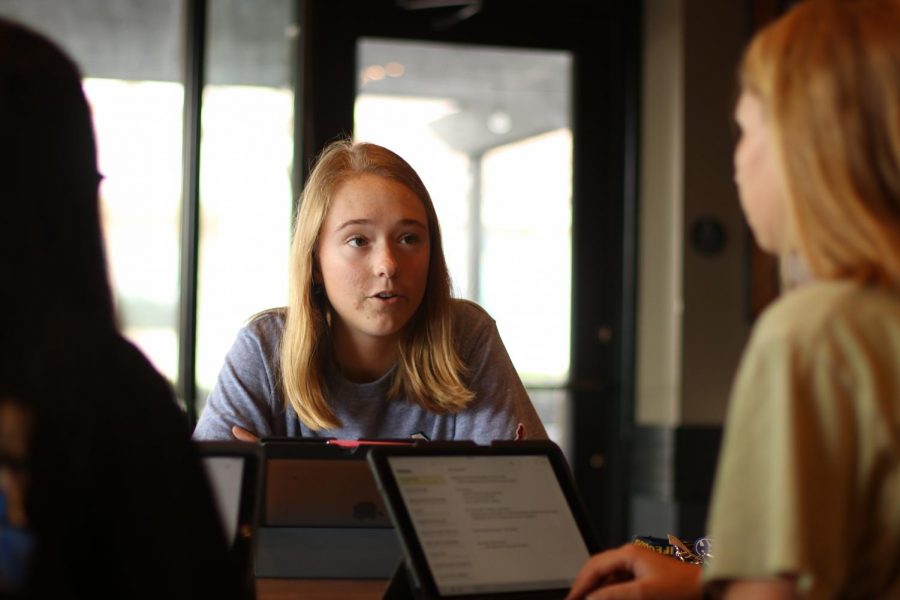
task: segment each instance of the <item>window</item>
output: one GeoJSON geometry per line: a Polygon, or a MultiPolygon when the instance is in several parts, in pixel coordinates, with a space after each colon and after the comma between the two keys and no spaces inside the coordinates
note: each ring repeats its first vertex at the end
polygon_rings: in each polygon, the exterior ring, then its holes
{"type": "Polygon", "coordinates": [[[207,80],[202,99],[202,135],[200,161],[200,199],[196,374],[198,415],[239,328],[255,313],[287,303],[288,266],[292,203],[293,123],[294,94],[290,67],[291,47],[298,31],[292,25],[292,0],[269,0],[261,1],[209,0],[206,65],[207,80]]]}
{"type": "Polygon", "coordinates": [[[293,84],[290,65],[296,36],[293,0],[208,0],[205,23],[206,76],[201,109],[202,138],[199,163],[186,166],[199,172],[199,239],[186,241],[182,235],[185,169],[184,150],[185,95],[184,52],[186,10],[195,4],[177,0],[4,0],[0,6],[2,16],[23,22],[59,43],[76,61],[84,74],[84,89],[93,113],[102,181],[100,195],[111,280],[121,329],[171,382],[186,391],[189,412],[199,411],[238,329],[248,317],[261,310],[286,303],[288,245],[292,205],[293,117],[293,84]],[[186,281],[196,281],[198,310],[196,348],[183,348],[179,316],[186,281]],[[196,355],[196,382],[184,384],[179,366],[182,354],[196,355]],[[196,273],[181,273],[181,261],[187,245],[199,247],[196,273]]]}

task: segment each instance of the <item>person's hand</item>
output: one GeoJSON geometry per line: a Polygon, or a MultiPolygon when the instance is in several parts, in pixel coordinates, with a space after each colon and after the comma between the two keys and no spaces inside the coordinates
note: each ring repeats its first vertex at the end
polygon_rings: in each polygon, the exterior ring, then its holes
{"type": "Polygon", "coordinates": [[[259,443],[259,438],[255,434],[245,429],[238,426],[232,426],[232,432],[235,438],[240,441],[244,442],[259,443]]]}
{"type": "Polygon", "coordinates": [[[591,600],[627,600],[649,598],[680,600],[702,599],[701,567],[684,563],[674,558],[631,544],[627,544],[619,548],[599,553],[588,560],[576,578],[566,600],[586,599],[591,600]]]}

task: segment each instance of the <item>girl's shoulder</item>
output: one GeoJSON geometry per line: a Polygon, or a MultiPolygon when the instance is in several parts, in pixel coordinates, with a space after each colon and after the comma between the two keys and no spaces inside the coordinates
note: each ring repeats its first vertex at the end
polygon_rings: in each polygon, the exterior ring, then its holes
{"type": "Polygon", "coordinates": [[[246,342],[252,342],[272,352],[279,345],[284,332],[287,311],[286,307],[279,307],[265,310],[252,315],[238,332],[238,340],[242,339],[246,342]]]}
{"type": "Polygon", "coordinates": [[[284,328],[287,312],[287,307],[268,308],[251,316],[247,321],[243,329],[254,331],[260,331],[276,329],[281,330],[284,328]]]}
{"type": "Polygon", "coordinates": [[[792,344],[814,348],[830,341],[862,340],[867,338],[882,337],[887,331],[900,335],[900,297],[896,293],[874,285],[867,285],[847,280],[813,282],[786,293],[764,312],[755,329],[754,338],[761,343],[772,339],[790,340],[792,344]]]}
{"type": "Polygon", "coordinates": [[[472,301],[461,299],[453,299],[451,306],[452,332],[454,347],[464,361],[478,360],[474,357],[481,355],[496,347],[496,342],[499,338],[496,322],[484,308],[472,301]]]}
{"type": "Polygon", "coordinates": [[[476,327],[481,326],[493,325],[495,322],[489,313],[480,305],[470,300],[453,298],[451,301],[451,314],[455,329],[476,327]]]}

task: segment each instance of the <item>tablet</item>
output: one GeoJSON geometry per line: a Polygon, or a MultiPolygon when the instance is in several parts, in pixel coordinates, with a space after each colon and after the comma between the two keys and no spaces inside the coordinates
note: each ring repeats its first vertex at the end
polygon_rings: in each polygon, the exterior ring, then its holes
{"type": "Polygon", "coordinates": [[[304,440],[264,439],[262,444],[265,460],[265,485],[262,518],[264,525],[271,527],[392,527],[380,495],[376,488],[372,474],[365,460],[366,445],[349,448],[345,445],[332,444],[333,440],[328,438],[315,441],[304,440]]]}
{"type": "Polygon", "coordinates": [[[388,579],[402,559],[399,543],[365,458],[368,442],[325,439],[293,438],[267,438],[260,441],[264,459],[264,478],[260,532],[255,565],[257,577],[332,579],[388,579]]]}
{"type": "Polygon", "coordinates": [[[211,487],[228,545],[234,550],[250,542],[255,529],[256,504],[260,489],[260,476],[261,454],[257,445],[243,442],[202,441],[195,442],[211,487]]]}
{"type": "Polygon", "coordinates": [[[260,493],[261,453],[257,444],[244,442],[200,441],[195,442],[211,487],[214,499],[229,546],[229,555],[233,567],[241,573],[246,592],[250,593],[256,588],[253,576],[253,557],[257,534],[257,502],[260,493]]]}
{"type": "Polygon", "coordinates": [[[474,599],[527,598],[563,598],[586,560],[599,549],[564,456],[557,445],[549,442],[508,442],[486,446],[429,445],[421,447],[373,448],[367,458],[399,537],[413,593],[416,597],[474,599]]]}

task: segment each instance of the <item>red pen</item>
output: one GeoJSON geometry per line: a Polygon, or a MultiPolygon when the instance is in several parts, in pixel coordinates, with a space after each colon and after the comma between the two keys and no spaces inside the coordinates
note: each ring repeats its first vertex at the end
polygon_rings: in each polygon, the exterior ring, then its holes
{"type": "Polygon", "coordinates": [[[412,441],[392,440],[353,440],[331,439],[326,441],[326,444],[336,446],[347,449],[354,449],[360,446],[398,446],[409,445],[413,443],[412,441]]]}

